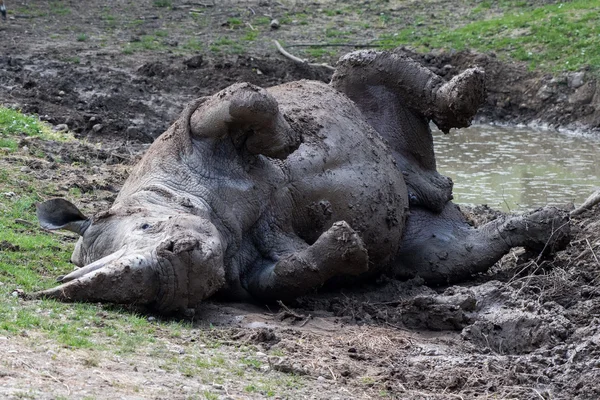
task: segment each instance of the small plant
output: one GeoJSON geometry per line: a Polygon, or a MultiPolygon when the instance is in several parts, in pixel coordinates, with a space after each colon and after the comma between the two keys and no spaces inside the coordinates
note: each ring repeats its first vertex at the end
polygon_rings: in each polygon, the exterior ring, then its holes
{"type": "Polygon", "coordinates": [[[231,27],[238,27],[242,25],[242,20],[238,18],[229,18],[227,21],[227,25],[231,27]]]}
{"type": "Polygon", "coordinates": [[[332,17],[334,16],[343,14],[343,11],[338,9],[334,10],[332,10],[326,9],[328,10],[324,10],[323,13],[328,16],[332,17]]]}
{"type": "Polygon", "coordinates": [[[271,19],[267,17],[263,16],[262,16],[260,17],[259,17],[254,20],[254,24],[258,26],[267,25],[269,25],[271,21],[271,19]]]}
{"type": "Polygon", "coordinates": [[[50,2],[50,12],[51,14],[60,15],[67,15],[71,13],[71,10],[62,3],[62,1],[53,1],[55,2],[50,2]]]}
{"type": "Polygon", "coordinates": [[[153,3],[155,7],[172,7],[172,3],[171,0],[154,0],[154,2],[153,3]]]}
{"type": "Polygon", "coordinates": [[[18,144],[16,140],[11,138],[8,138],[0,137],[0,149],[2,149],[5,151],[9,152],[13,152],[17,150],[18,148],[18,144]]]}
{"type": "Polygon", "coordinates": [[[213,393],[209,391],[204,391],[202,394],[206,400],[217,400],[221,397],[217,394],[213,393]]]}
{"type": "Polygon", "coordinates": [[[78,35],[76,39],[77,41],[82,42],[87,41],[89,38],[87,34],[86,33],[82,33],[78,35]]]}
{"type": "Polygon", "coordinates": [[[245,386],[244,390],[249,393],[253,393],[258,391],[258,388],[254,385],[252,384],[245,386]]]}
{"type": "Polygon", "coordinates": [[[249,30],[242,38],[242,40],[249,41],[253,41],[257,39],[258,35],[258,31],[254,30],[249,30]]]}

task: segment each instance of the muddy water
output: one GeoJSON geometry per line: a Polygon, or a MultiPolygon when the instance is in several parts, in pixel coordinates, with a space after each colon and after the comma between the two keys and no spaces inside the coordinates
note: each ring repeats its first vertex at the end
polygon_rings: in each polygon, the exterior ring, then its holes
{"type": "Polygon", "coordinates": [[[471,128],[453,131],[448,136],[435,129],[434,137],[438,170],[445,175],[449,176],[455,181],[454,192],[455,202],[462,204],[487,204],[491,207],[514,211],[533,208],[547,204],[564,204],[568,202],[579,204],[591,194],[594,188],[600,187],[600,140],[577,135],[523,128],[511,128],[483,125],[478,125],[471,128]]]}

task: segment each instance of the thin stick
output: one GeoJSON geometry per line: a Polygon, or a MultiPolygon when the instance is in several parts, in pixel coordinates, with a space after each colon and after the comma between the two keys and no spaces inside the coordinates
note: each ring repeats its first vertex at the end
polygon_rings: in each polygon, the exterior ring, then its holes
{"type": "Polygon", "coordinates": [[[287,58],[295,62],[300,64],[304,64],[313,67],[323,67],[333,71],[336,69],[332,66],[324,63],[323,64],[315,63],[310,63],[306,60],[301,59],[291,54],[285,50],[277,40],[273,40],[279,52],[287,58]]]}
{"type": "Polygon", "coordinates": [[[329,370],[332,376],[334,382],[338,381],[337,380],[336,376],[333,371],[329,365],[327,365],[327,367],[329,370]]]}
{"type": "Polygon", "coordinates": [[[291,44],[286,47],[345,47],[366,48],[377,48],[383,46],[380,44],[367,44],[345,43],[303,43],[299,44],[291,44]]]}
{"type": "Polygon", "coordinates": [[[599,265],[600,265],[600,262],[589,241],[586,237],[586,242],[590,249],[594,258],[599,265]]]}

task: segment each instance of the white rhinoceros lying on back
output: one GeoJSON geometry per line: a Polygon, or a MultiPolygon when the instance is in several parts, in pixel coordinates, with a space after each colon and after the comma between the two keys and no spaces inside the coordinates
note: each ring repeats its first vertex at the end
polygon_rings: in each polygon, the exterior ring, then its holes
{"type": "Polygon", "coordinates": [[[262,299],[286,299],[302,295],[337,277],[385,273],[403,277],[419,275],[432,284],[467,278],[473,272],[486,270],[513,246],[548,248],[567,237],[566,213],[550,207],[528,215],[497,220],[479,229],[470,228],[452,201],[452,180],[437,174],[429,120],[433,120],[442,130],[468,125],[484,97],[484,75],[480,69],[468,69],[448,83],[406,57],[389,53],[364,51],[342,57],[331,85],[310,81],[293,82],[264,90],[243,82],[189,105],[174,124],[156,140],[133,171],[110,210],[86,219],[75,206],[63,199],[53,199],[38,205],[38,218],[46,229],[68,229],[81,235],[71,260],[81,268],[60,279],[61,286],[34,294],[64,300],[142,304],[163,313],[190,308],[218,291],[233,296],[250,296],[262,299]]]}

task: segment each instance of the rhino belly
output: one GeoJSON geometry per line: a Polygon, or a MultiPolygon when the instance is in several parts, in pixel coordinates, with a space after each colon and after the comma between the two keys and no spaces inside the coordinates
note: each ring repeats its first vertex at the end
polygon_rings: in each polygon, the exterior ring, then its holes
{"type": "Polygon", "coordinates": [[[290,176],[288,188],[293,199],[293,228],[296,234],[311,244],[337,221],[345,221],[360,234],[367,248],[373,271],[382,269],[390,262],[398,250],[404,226],[408,201],[406,188],[402,175],[395,165],[390,150],[350,100],[327,85],[321,83],[304,81],[291,83],[272,89],[290,125],[302,133],[302,145],[285,160],[290,176]]]}

